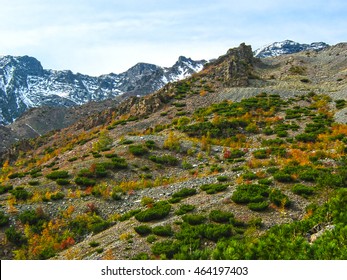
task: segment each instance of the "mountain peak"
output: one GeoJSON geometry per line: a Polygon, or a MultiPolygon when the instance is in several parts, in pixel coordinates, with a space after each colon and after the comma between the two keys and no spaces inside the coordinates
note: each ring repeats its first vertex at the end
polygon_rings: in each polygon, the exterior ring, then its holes
{"type": "Polygon", "coordinates": [[[254,56],[260,58],[273,57],[281,55],[290,54],[299,52],[307,50],[316,50],[318,51],[326,48],[330,46],[329,45],[323,42],[316,42],[309,44],[303,44],[290,40],[283,40],[285,41],[271,43],[254,51],[254,56]]]}

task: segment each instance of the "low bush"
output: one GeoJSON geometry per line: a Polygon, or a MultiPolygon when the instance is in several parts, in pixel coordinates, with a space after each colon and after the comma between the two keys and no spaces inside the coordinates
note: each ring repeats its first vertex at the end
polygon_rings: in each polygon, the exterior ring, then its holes
{"type": "Polygon", "coordinates": [[[283,171],[279,171],[275,173],[274,176],[273,176],[276,181],[284,183],[288,183],[293,182],[295,181],[291,175],[287,173],[286,173],[283,171]]]}
{"type": "Polygon", "coordinates": [[[231,237],[234,233],[232,225],[222,224],[207,224],[205,225],[201,225],[200,228],[200,232],[202,236],[203,237],[212,241],[217,242],[219,239],[231,237]]]}
{"type": "Polygon", "coordinates": [[[172,194],[173,199],[174,198],[178,198],[182,199],[196,194],[196,189],[192,188],[184,188],[179,191],[172,194]]]}
{"type": "Polygon", "coordinates": [[[0,185],[0,195],[8,192],[12,190],[13,190],[13,186],[11,185],[0,185]]]}
{"type": "Polygon", "coordinates": [[[95,241],[91,241],[89,244],[90,247],[94,248],[99,246],[100,244],[100,243],[95,241]]]}
{"type": "Polygon", "coordinates": [[[221,192],[227,189],[228,185],[229,184],[208,184],[200,186],[201,190],[206,191],[207,194],[214,194],[220,192],[221,192]]]}
{"type": "Polygon", "coordinates": [[[153,156],[149,156],[149,159],[154,162],[156,163],[168,165],[174,166],[178,164],[179,160],[173,156],[169,155],[157,156],[151,155],[153,156]]]}
{"type": "Polygon", "coordinates": [[[172,229],[170,225],[165,225],[167,226],[157,226],[152,229],[153,234],[157,235],[158,236],[163,236],[165,237],[174,235],[173,234],[173,233],[172,229]]]}
{"type": "Polygon", "coordinates": [[[64,193],[60,192],[58,192],[51,195],[51,197],[52,200],[60,200],[64,198],[65,197],[64,193]]]}
{"type": "Polygon", "coordinates": [[[218,176],[217,179],[218,182],[225,182],[229,180],[229,177],[227,176],[218,176]]]}
{"type": "Polygon", "coordinates": [[[144,155],[148,153],[148,149],[146,148],[142,145],[130,145],[129,148],[129,152],[134,155],[136,156],[140,156],[144,155]]]}
{"type": "Polygon", "coordinates": [[[52,173],[46,175],[46,178],[53,180],[68,178],[69,177],[69,173],[66,171],[55,171],[51,172],[52,173]]]}
{"type": "Polygon", "coordinates": [[[152,208],[147,209],[136,214],[135,217],[138,221],[143,222],[147,222],[155,220],[159,220],[165,218],[169,213],[171,209],[171,205],[167,202],[165,201],[161,201],[156,203],[155,203],[152,208]]]}
{"type": "Polygon", "coordinates": [[[198,225],[204,223],[206,221],[206,217],[202,215],[192,214],[187,214],[182,217],[183,221],[191,225],[198,225]]]}
{"type": "Polygon", "coordinates": [[[40,181],[36,180],[32,180],[27,183],[31,186],[36,186],[40,185],[40,181]]]}
{"type": "Polygon", "coordinates": [[[264,159],[268,158],[268,153],[266,149],[260,149],[262,150],[257,150],[253,152],[253,156],[257,159],[264,159]]]}
{"type": "Polygon", "coordinates": [[[281,207],[286,207],[290,206],[291,202],[288,197],[279,190],[278,189],[274,189],[270,192],[269,197],[270,201],[276,205],[276,206],[281,207]]]}
{"type": "Polygon", "coordinates": [[[265,201],[269,194],[269,189],[268,187],[264,185],[254,184],[245,184],[243,185],[238,185],[231,198],[234,202],[240,204],[244,204],[260,202],[265,201]]]}
{"type": "Polygon", "coordinates": [[[165,256],[165,258],[170,259],[179,251],[179,245],[178,243],[171,240],[166,240],[162,242],[158,242],[153,245],[151,249],[153,254],[159,256],[165,256]]]}
{"type": "Polygon", "coordinates": [[[177,215],[183,215],[194,210],[195,208],[195,206],[193,205],[192,205],[185,204],[181,205],[179,209],[174,213],[177,215]]]}
{"type": "Polygon", "coordinates": [[[139,225],[141,226],[134,227],[135,232],[142,236],[145,236],[151,233],[152,233],[152,228],[146,225],[139,225]]]}
{"type": "Polygon", "coordinates": [[[96,181],[93,179],[92,179],[85,177],[78,177],[75,179],[75,183],[80,186],[87,187],[96,185],[96,181]]]}
{"type": "Polygon", "coordinates": [[[262,178],[264,179],[259,179],[258,182],[259,184],[266,185],[268,186],[273,184],[273,181],[270,179],[262,178]]]}
{"type": "Polygon", "coordinates": [[[247,205],[250,210],[255,211],[263,211],[267,209],[269,205],[269,202],[265,201],[260,201],[262,202],[256,202],[250,203],[247,205]]]}
{"type": "Polygon", "coordinates": [[[19,186],[14,189],[9,191],[16,199],[22,200],[26,200],[31,197],[32,197],[32,194],[26,190],[25,191],[24,187],[19,186]]]}
{"type": "Polygon", "coordinates": [[[242,176],[243,179],[246,180],[254,180],[258,178],[258,177],[255,173],[251,172],[245,172],[242,176]]]}
{"type": "Polygon", "coordinates": [[[209,219],[214,222],[221,223],[230,223],[234,218],[234,214],[230,212],[227,212],[219,210],[212,210],[209,215],[209,219]]]}
{"type": "Polygon", "coordinates": [[[0,227],[7,225],[8,225],[9,221],[9,217],[6,215],[5,214],[3,211],[0,211],[0,227]]]}
{"type": "Polygon", "coordinates": [[[9,179],[21,178],[25,177],[25,174],[23,173],[13,173],[9,175],[8,176],[9,179]]]}
{"type": "Polygon", "coordinates": [[[112,164],[113,162],[112,168],[117,170],[120,169],[125,169],[129,166],[128,165],[125,159],[123,158],[112,158],[112,164]]]}
{"type": "Polygon", "coordinates": [[[298,195],[302,196],[306,198],[309,196],[314,194],[314,188],[312,187],[301,184],[295,184],[292,188],[292,192],[298,195]]]}
{"type": "Polygon", "coordinates": [[[23,245],[27,243],[27,239],[26,238],[22,233],[18,231],[13,227],[12,226],[6,230],[5,233],[7,240],[14,244],[15,245],[19,246],[23,245]]]}
{"type": "Polygon", "coordinates": [[[57,178],[56,183],[61,186],[69,185],[70,184],[70,180],[66,179],[58,179],[57,178]]]}
{"type": "Polygon", "coordinates": [[[141,212],[141,210],[139,209],[133,209],[135,210],[131,210],[125,213],[121,216],[120,215],[119,221],[124,221],[128,220],[135,215],[141,212]]]}
{"type": "Polygon", "coordinates": [[[157,239],[158,238],[154,235],[149,235],[146,240],[148,243],[154,243],[157,239]]]}

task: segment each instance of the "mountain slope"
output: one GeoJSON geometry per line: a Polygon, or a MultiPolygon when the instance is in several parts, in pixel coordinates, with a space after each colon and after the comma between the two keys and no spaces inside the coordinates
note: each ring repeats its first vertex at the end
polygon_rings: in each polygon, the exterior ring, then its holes
{"type": "Polygon", "coordinates": [[[0,58],[0,124],[7,124],[12,122],[30,108],[42,106],[61,107],[67,107],[84,104],[91,101],[99,101],[111,98],[127,93],[133,95],[144,95],[159,89],[169,82],[175,81],[184,78],[201,69],[205,61],[195,61],[181,56],[172,68],[163,68],[155,65],[144,63],[139,63],[124,73],[103,75],[99,77],[92,77],[87,75],[75,74],[70,71],[63,71],[45,70],[39,61],[32,57],[25,56],[21,57],[4,56],[0,58]]]}
{"type": "Polygon", "coordinates": [[[310,50],[314,50],[318,51],[326,48],[330,46],[329,45],[323,42],[316,42],[309,44],[302,44],[289,40],[284,40],[286,41],[272,43],[263,47],[260,48],[254,51],[254,56],[259,58],[274,57],[287,54],[291,54],[303,51],[310,50]]]}
{"type": "Polygon", "coordinates": [[[17,146],[12,152],[13,158],[4,164],[0,172],[1,188],[0,201],[3,226],[0,230],[0,239],[4,245],[0,251],[2,259],[133,259],[346,259],[346,195],[347,163],[345,159],[347,138],[347,125],[334,123],[334,114],[346,108],[346,102],[338,101],[347,88],[347,44],[340,44],[319,52],[300,53],[287,57],[255,59],[249,46],[243,44],[203,67],[202,71],[185,80],[168,84],[158,91],[144,97],[130,97],[114,107],[87,117],[64,129],[29,141],[25,147],[17,146]]]}

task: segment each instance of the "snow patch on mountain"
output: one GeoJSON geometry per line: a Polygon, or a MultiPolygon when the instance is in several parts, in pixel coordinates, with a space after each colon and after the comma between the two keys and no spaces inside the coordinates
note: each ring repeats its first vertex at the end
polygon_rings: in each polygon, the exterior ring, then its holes
{"type": "Polygon", "coordinates": [[[272,43],[264,46],[254,51],[254,56],[259,58],[274,57],[282,55],[295,53],[303,51],[311,50],[315,50],[318,51],[326,48],[330,46],[329,45],[323,42],[316,42],[309,44],[302,44],[289,40],[284,40],[286,41],[272,43]]]}

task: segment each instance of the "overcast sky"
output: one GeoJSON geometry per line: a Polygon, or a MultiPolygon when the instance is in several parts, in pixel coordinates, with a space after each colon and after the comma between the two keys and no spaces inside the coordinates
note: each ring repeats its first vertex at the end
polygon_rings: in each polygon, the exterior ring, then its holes
{"type": "Polygon", "coordinates": [[[28,55],[36,57],[46,69],[64,70],[69,69],[75,72],[92,75],[99,75],[112,72],[117,73],[123,72],[138,62],[146,62],[169,67],[182,55],[196,59],[211,59],[224,54],[229,48],[237,46],[244,41],[255,49],[272,42],[289,39],[303,43],[322,41],[331,44],[347,41],[347,0],[280,0],[274,1],[264,0],[122,0],[0,0],[0,55],[28,55]]]}

